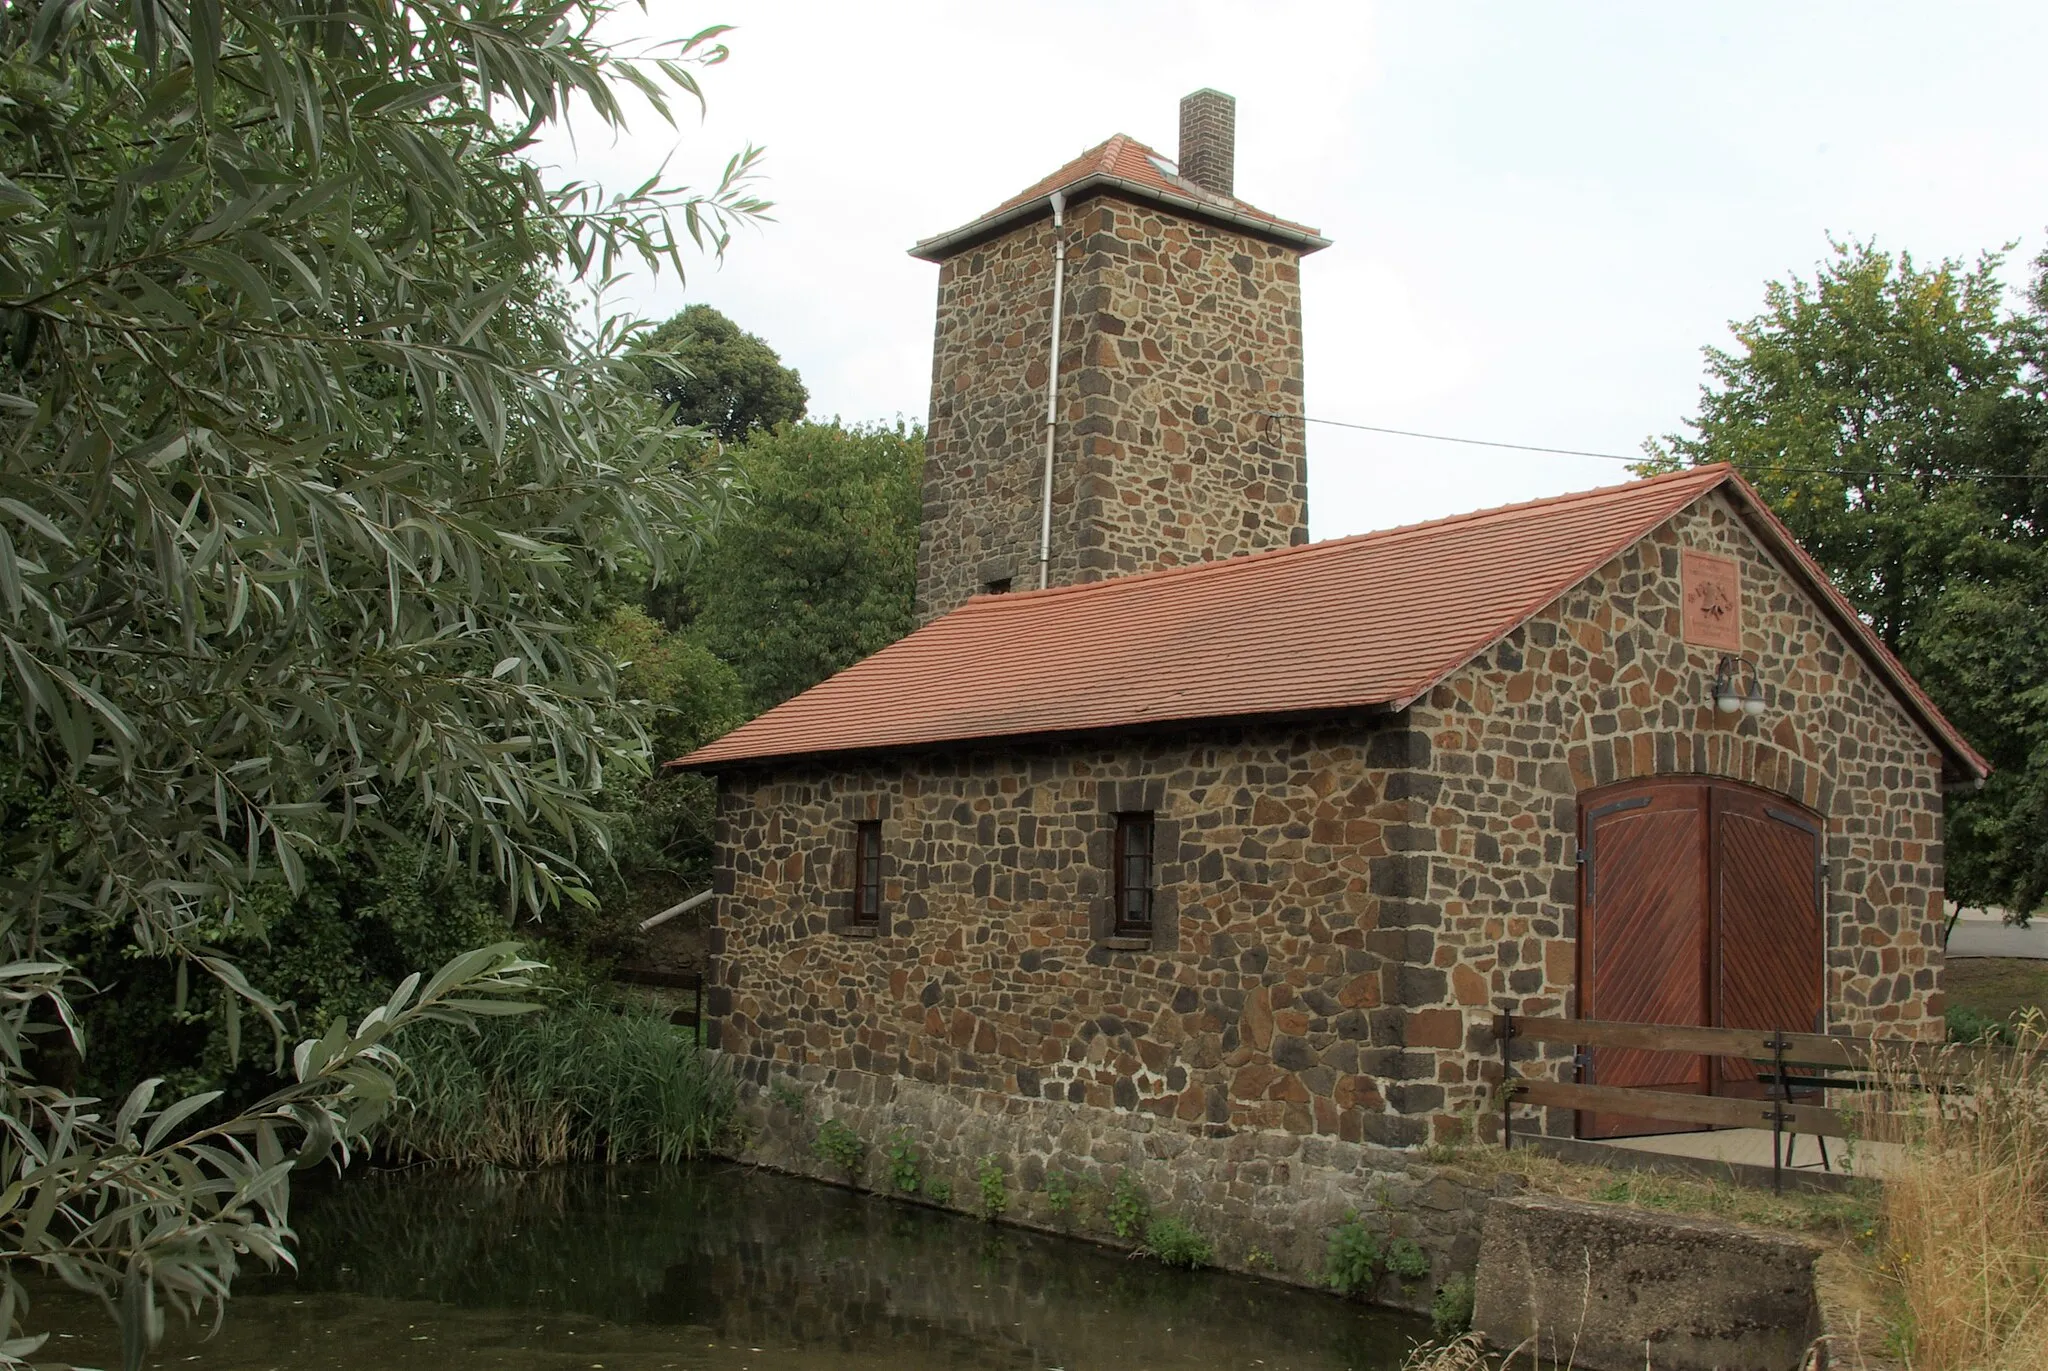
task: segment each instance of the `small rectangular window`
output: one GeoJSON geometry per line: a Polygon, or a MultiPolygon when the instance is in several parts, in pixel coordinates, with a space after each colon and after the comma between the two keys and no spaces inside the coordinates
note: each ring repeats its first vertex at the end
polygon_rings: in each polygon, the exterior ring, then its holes
{"type": "Polygon", "coordinates": [[[879,821],[862,821],[855,825],[853,908],[850,923],[858,927],[878,927],[880,922],[881,898],[881,827],[879,821]]]}
{"type": "Polygon", "coordinates": [[[1153,925],[1153,853],[1154,827],[1153,814],[1148,813],[1119,813],[1116,817],[1114,853],[1115,907],[1114,934],[1121,937],[1150,937],[1153,925]]]}
{"type": "Polygon", "coordinates": [[[984,593],[992,595],[1006,594],[1011,592],[1013,583],[1012,578],[1005,577],[984,582],[984,593]]]}

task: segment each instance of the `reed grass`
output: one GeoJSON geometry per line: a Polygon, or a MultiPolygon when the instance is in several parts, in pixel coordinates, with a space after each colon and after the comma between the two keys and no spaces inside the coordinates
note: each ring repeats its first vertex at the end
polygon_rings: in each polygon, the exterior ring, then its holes
{"type": "Polygon", "coordinates": [[[1948,1093],[1913,1092],[1903,1065],[1885,1069],[1886,1083],[1863,1107],[1869,1136],[1904,1144],[1905,1155],[1885,1181],[1876,1260],[1892,1309],[1893,1349],[1912,1371],[2035,1371],[2048,1365],[2048,1023],[2037,1010],[2016,1021],[2012,1050],[1976,1052],[1974,1063],[1951,1047],[1946,1059],[1972,1068],[1948,1093]]]}
{"type": "Polygon", "coordinates": [[[732,1118],[737,1093],[729,1074],[696,1044],[693,1034],[639,1005],[581,998],[553,1005],[537,1014],[484,1022],[478,1029],[432,1023],[407,1036],[402,1049],[407,1071],[401,1104],[378,1137],[381,1151],[400,1160],[529,1168],[574,1161],[682,1161],[706,1152],[732,1118]]]}

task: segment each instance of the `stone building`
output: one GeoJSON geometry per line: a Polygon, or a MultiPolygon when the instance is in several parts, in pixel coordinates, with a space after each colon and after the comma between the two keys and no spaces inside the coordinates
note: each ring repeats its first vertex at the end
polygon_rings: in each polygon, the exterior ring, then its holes
{"type": "MultiPolygon", "coordinates": [[[[1322,240],[1178,178],[1168,162],[1124,139],[1087,155],[1003,210],[917,250],[943,262],[919,595],[931,621],[903,640],[680,761],[720,777],[713,1041],[756,1086],[796,1080],[875,1129],[912,1120],[959,1151],[1002,1149],[1026,1177],[1117,1156],[1227,1230],[1294,1243],[1312,1268],[1322,1223],[1389,1179],[1435,1202],[1438,1265],[1459,1260],[1471,1197],[1418,1174],[1414,1146],[1453,1135],[1483,1102],[1497,1011],[1831,1031],[1939,1032],[1942,792],[1987,770],[1747,485],[1720,466],[1332,542],[1306,544],[1300,425],[1262,420],[1301,406],[1297,256],[1322,240]],[[1021,592],[1040,523],[1031,404],[1045,405],[1051,191],[1065,187],[1064,230],[1084,264],[1068,278],[1063,374],[1092,379],[1058,410],[1050,590],[1021,592]]],[[[1614,1053],[1589,1064],[1600,1082],[1742,1092],[1722,1067],[1614,1053]]],[[[1625,1119],[1530,1119],[1553,1133],[1626,1131],[1625,1119]]],[[[1219,160],[1184,145],[1185,167],[1219,160]]]]}

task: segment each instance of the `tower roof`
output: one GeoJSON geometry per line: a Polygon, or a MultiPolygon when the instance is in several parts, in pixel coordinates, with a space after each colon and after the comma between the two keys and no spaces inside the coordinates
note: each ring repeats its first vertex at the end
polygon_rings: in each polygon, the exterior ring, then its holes
{"type": "Polygon", "coordinates": [[[1110,190],[1296,248],[1305,254],[1330,245],[1315,229],[1275,217],[1241,200],[1211,191],[1182,176],[1175,162],[1127,135],[1119,134],[1089,150],[994,209],[963,226],[918,242],[910,251],[913,256],[937,263],[1020,222],[1048,213],[1046,199],[1057,190],[1074,199],[1096,190],[1110,190]]]}

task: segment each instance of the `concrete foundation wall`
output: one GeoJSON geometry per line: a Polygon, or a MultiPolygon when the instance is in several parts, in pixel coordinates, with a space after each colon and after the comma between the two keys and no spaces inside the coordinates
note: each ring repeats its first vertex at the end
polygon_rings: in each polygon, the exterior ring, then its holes
{"type": "Polygon", "coordinates": [[[1726,1224],[1544,1197],[1497,1198],[1488,1204],[1477,1281],[1474,1327],[1499,1351],[1521,1349],[1514,1365],[1571,1366],[1583,1371],[1741,1371],[1800,1371],[1823,1327],[1813,1275],[1820,1249],[1793,1237],[1726,1224]]]}

